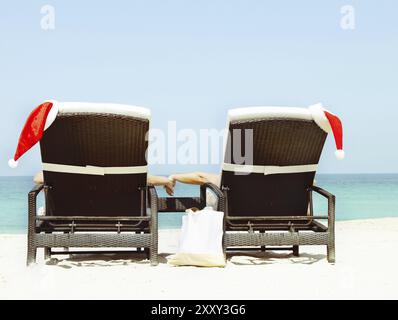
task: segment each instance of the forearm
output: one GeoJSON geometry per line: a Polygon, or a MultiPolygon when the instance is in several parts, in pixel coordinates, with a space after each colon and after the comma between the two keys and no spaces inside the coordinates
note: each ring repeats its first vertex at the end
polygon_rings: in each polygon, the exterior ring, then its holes
{"type": "Polygon", "coordinates": [[[147,177],[147,181],[148,185],[155,186],[163,186],[169,183],[170,181],[168,178],[160,176],[156,176],[148,175],[147,177]]]}
{"type": "Polygon", "coordinates": [[[217,179],[218,175],[208,173],[198,172],[193,172],[189,173],[186,173],[174,174],[169,177],[175,181],[176,181],[187,184],[200,185],[207,183],[214,183],[217,179]]]}
{"type": "Polygon", "coordinates": [[[166,177],[158,176],[154,176],[148,175],[147,178],[147,184],[150,186],[163,186],[165,189],[168,195],[172,196],[173,194],[174,196],[174,188],[175,182],[170,179],[166,177]]]}

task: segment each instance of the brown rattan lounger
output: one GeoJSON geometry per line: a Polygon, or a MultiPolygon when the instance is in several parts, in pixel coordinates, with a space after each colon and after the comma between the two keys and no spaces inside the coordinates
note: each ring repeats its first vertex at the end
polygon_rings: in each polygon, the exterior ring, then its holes
{"type": "Polygon", "coordinates": [[[35,261],[37,248],[45,248],[46,257],[54,254],[71,253],[72,251],[57,251],[53,248],[136,248],[139,252],[143,247],[149,256],[152,266],[157,264],[158,233],[157,218],[157,196],[155,188],[147,186],[147,163],[145,155],[147,148],[146,134],[149,128],[149,110],[137,107],[101,104],[81,104],[81,108],[75,103],[59,103],[59,112],[56,120],[45,132],[40,144],[44,173],[44,184],[36,186],[29,194],[28,252],[27,259],[28,264],[35,261]],[[36,200],[38,193],[43,190],[45,197],[45,216],[36,215],[36,200]]]}
{"type": "Polygon", "coordinates": [[[335,196],[314,185],[315,174],[327,134],[314,122],[308,109],[290,108],[274,108],[261,107],[231,110],[229,114],[229,134],[221,180],[221,186],[207,185],[202,186],[200,198],[159,199],[159,211],[181,211],[192,206],[203,208],[206,204],[206,189],[211,188],[218,198],[218,209],[225,212],[224,247],[226,251],[290,249],[294,255],[299,255],[299,245],[327,245],[327,260],[331,263],[335,261],[335,196]],[[236,147],[242,145],[244,150],[245,134],[250,134],[253,148],[253,159],[252,164],[257,168],[248,174],[239,174],[239,165],[231,155],[236,147]],[[315,215],[313,211],[312,192],[320,194],[328,200],[328,215],[315,215]],[[242,133],[234,136],[233,131],[242,133]],[[233,140],[240,139],[239,143],[233,140]],[[321,223],[327,220],[327,224],[321,223]]]}

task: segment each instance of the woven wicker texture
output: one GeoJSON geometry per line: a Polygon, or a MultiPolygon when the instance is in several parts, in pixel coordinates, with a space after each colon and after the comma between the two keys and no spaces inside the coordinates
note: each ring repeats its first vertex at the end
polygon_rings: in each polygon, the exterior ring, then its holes
{"type": "MultiPolygon", "coordinates": [[[[149,128],[149,122],[146,120],[117,115],[99,114],[62,114],[46,132],[40,144],[43,162],[50,163],[80,166],[88,165],[106,167],[142,166],[147,164],[145,157],[148,143],[145,138],[149,128]]],[[[92,175],[70,174],[44,171],[44,178],[45,184],[50,187],[47,192],[47,213],[53,215],[70,215],[72,211],[76,215],[111,215],[115,216],[128,215],[140,215],[142,210],[140,188],[146,186],[146,174],[104,175],[92,175]]]]}
{"type": "MultiPolygon", "coordinates": [[[[49,257],[52,247],[79,247],[146,248],[152,265],[158,265],[158,231],[157,210],[158,200],[155,188],[146,186],[147,174],[92,175],[50,172],[44,172],[44,185],[35,186],[29,194],[29,210],[27,264],[35,262],[37,249],[43,247],[45,251],[45,258],[49,257]],[[36,200],[38,193],[44,189],[46,205],[46,220],[36,216],[36,200]],[[149,207],[150,218],[146,215],[149,207]],[[136,233],[126,232],[134,229],[136,233]]],[[[149,127],[148,120],[118,115],[102,114],[77,114],[60,114],[55,123],[47,130],[40,144],[43,162],[79,166],[121,167],[126,166],[146,166],[145,154],[148,146],[146,137],[149,127]]]]}

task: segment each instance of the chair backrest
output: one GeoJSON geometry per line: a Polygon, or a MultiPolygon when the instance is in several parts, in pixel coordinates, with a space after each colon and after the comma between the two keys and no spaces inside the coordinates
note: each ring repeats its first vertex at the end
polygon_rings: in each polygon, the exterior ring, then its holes
{"type": "Polygon", "coordinates": [[[42,160],[44,169],[44,182],[48,187],[46,200],[47,214],[59,216],[132,216],[139,215],[146,210],[143,200],[144,194],[139,190],[147,184],[146,160],[147,142],[146,135],[149,129],[150,111],[144,108],[132,106],[108,104],[70,103],[58,103],[59,112],[55,121],[45,132],[40,144],[42,160]]]}
{"type": "MultiPolygon", "coordinates": [[[[327,135],[313,120],[311,113],[308,109],[275,107],[254,107],[230,110],[228,126],[230,134],[229,134],[222,174],[221,186],[228,188],[228,211],[230,216],[301,216],[307,214],[309,199],[308,188],[313,185],[314,176],[327,135]],[[241,146],[243,156],[248,135],[253,137],[247,143],[252,144],[252,159],[253,169],[249,170],[251,174],[238,174],[234,171],[243,171],[234,165],[238,164],[232,155],[235,148],[241,146]],[[233,130],[238,133],[235,137],[233,130]]],[[[236,155],[240,152],[235,150],[236,155]]]]}

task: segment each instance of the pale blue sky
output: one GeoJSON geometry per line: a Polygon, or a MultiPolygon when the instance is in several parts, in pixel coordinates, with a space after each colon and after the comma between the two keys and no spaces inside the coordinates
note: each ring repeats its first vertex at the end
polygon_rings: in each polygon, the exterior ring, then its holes
{"type": "MultiPolygon", "coordinates": [[[[334,140],[329,136],[321,161],[320,172],[357,173],[398,172],[397,80],[398,76],[398,40],[397,1],[245,1],[241,0],[185,1],[8,1],[0,0],[0,94],[1,100],[0,175],[30,175],[41,168],[38,146],[21,158],[18,169],[8,169],[7,160],[13,155],[20,131],[29,112],[44,99],[51,98],[68,101],[117,102],[151,107],[154,127],[161,128],[170,120],[176,120],[179,128],[223,128],[228,108],[257,105],[306,106],[320,101],[341,117],[344,122],[346,158],[343,162],[334,159],[334,140]],[[55,30],[43,31],[40,26],[41,7],[46,4],[53,5],[56,11],[55,30]],[[356,30],[340,29],[341,6],[354,5],[356,17],[356,30]]],[[[152,173],[195,170],[217,170],[218,166],[153,166],[152,173]]]]}

